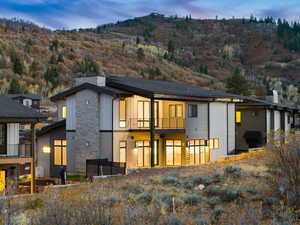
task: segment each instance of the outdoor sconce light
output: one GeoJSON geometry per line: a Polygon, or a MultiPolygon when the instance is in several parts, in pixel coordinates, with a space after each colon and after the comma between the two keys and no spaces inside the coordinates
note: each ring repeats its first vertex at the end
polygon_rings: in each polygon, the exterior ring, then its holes
{"type": "Polygon", "coordinates": [[[47,153],[47,154],[51,152],[51,150],[50,146],[46,145],[45,144],[42,148],[43,153],[47,153]]]}
{"type": "Polygon", "coordinates": [[[89,142],[86,142],[86,146],[88,147],[90,145],[89,142]]]}

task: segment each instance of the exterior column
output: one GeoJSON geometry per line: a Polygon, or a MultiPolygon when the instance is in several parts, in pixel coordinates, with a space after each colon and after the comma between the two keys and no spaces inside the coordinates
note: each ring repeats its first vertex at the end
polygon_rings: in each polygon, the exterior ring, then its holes
{"type": "Polygon", "coordinates": [[[155,139],[154,141],[155,135],[154,131],[155,127],[155,119],[154,98],[151,98],[150,111],[150,140],[151,156],[151,167],[154,167],[155,165],[155,160],[154,147],[155,139]]]}
{"type": "Polygon", "coordinates": [[[31,194],[35,192],[36,190],[36,185],[35,180],[36,176],[35,172],[36,164],[35,147],[36,136],[35,131],[35,123],[32,123],[31,126],[31,156],[32,160],[31,165],[31,194]]]}

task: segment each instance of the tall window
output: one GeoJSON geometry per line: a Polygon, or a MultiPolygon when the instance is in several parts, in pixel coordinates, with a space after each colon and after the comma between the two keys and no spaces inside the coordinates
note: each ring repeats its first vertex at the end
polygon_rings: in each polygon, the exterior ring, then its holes
{"type": "Polygon", "coordinates": [[[198,115],[198,111],[197,104],[189,104],[188,107],[188,117],[191,118],[196,118],[198,115]]]}
{"type": "Polygon", "coordinates": [[[0,124],[0,154],[5,155],[7,154],[7,145],[6,147],[7,141],[7,129],[6,124],[0,124]]]}
{"type": "Polygon", "coordinates": [[[207,142],[204,140],[191,140],[188,142],[189,156],[189,161],[191,165],[195,165],[209,162],[210,158],[210,153],[209,149],[206,145],[207,142]]]}
{"type": "Polygon", "coordinates": [[[119,123],[120,128],[125,128],[126,126],[126,101],[124,100],[120,100],[119,105],[119,117],[120,125],[119,123]]]}
{"type": "Polygon", "coordinates": [[[67,164],[67,144],[66,140],[54,140],[54,165],[61,166],[66,166],[67,164]]]}
{"type": "Polygon", "coordinates": [[[183,114],[183,105],[181,104],[173,104],[169,105],[169,128],[182,128],[184,127],[183,114]]]}
{"type": "Polygon", "coordinates": [[[126,163],[126,156],[127,146],[127,142],[125,141],[120,141],[119,152],[119,157],[120,157],[119,161],[123,163],[126,163]]]}
{"type": "Polygon", "coordinates": [[[210,149],[219,149],[220,145],[219,143],[219,139],[217,138],[213,138],[215,139],[210,139],[208,145],[210,149]]]}
{"type": "Polygon", "coordinates": [[[241,123],[241,113],[242,112],[238,111],[236,113],[236,123],[241,123]]]}
{"type": "MultiPolygon", "coordinates": [[[[137,110],[138,116],[138,128],[150,128],[150,108],[151,102],[149,101],[138,101],[138,112],[137,110]]],[[[157,128],[158,124],[158,102],[154,102],[154,114],[155,124],[154,124],[157,128]]]]}
{"type": "Polygon", "coordinates": [[[65,119],[67,118],[67,108],[68,107],[64,106],[62,108],[62,118],[65,119]]]}
{"type": "Polygon", "coordinates": [[[136,146],[137,154],[137,163],[138,167],[149,167],[150,165],[150,145],[149,141],[136,141],[135,146],[136,146]]]}
{"type": "Polygon", "coordinates": [[[166,140],[166,162],[167,166],[180,166],[181,164],[181,148],[182,143],[181,140],[166,140]]]}

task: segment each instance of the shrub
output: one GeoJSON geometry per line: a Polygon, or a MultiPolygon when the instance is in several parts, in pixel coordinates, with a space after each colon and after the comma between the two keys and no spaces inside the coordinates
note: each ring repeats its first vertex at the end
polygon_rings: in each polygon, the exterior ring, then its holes
{"type": "Polygon", "coordinates": [[[26,208],[30,209],[34,209],[39,208],[44,206],[44,201],[42,199],[38,198],[34,199],[27,200],[25,204],[26,208]]]}
{"type": "Polygon", "coordinates": [[[141,203],[146,204],[150,203],[152,200],[152,193],[148,191],[146,191],[142,193],[138,195],[137,194],[136,200],[141,203]]]}
{"type": "Polygon", "coordinates": [[[168,217],[165,221],[165,223],[163,224],[168,225],[182,225],[184,224],[182,220],[176,217],[168,217]]]}
{"type": "Polygon", "coordinates": [[[266,197],[268,198],[264,198],[263,201],[263,205],[268,206],[275,206],[280,204],[279,201],[279,199],[272,197],[266,197]]]}
{"type": "Polygon", "coordinates": [[[224,173],[225,176],[230,176],[236,178],[238,178],[242,176],[242,169],[238,167],[234,167],[230,166],[231,167],[226,167],[224,173]]]}
{"type": "Polygon", "coordinates": [[[199,218],[195,220],[195,225],[209,225],[210,224],[208,220],[209,219],[203,218],[199,218]]]}
{"type": "Polygon", "coordinates": [[[245,191],[251,194],[256,195],[257,194],[257,190],[256,187],[252,186],[248,186],[250,187],[246,187],[245,191]]]}
{"type": "Polygon", "coordinates": [[[176,185],[176,186],[181,184],[180,180],[176,177],[172,176],[166,176],[168,177],[164,177],[162,181],[164,184],[171,185],[176,185]]]}
{"type": "Polygon", "coordinates": [[[219,196],[222,192],[222,189],[218,186],[211,186],[213,187],[206,188],[205,191],[209,196],[217,196],[215,195],[219,196]]]}
{"type": "Polygon", "coordinates": [[[185,204],[192,205],[190,206],[195,205],[201,202],[202,200],[203,202],[203,198],[199,195],[195,194],[187,194],[186,196],[185,194],[184,200],[183,198],[185,204]]]}
{"type": "Polygon", "coordinates": [[[214,197],[209,198],[207,201],[208,204],[212,207],[214,207],[221,202],[221,198],[217,196],[212,196],[214,197]]]}
{"type": "Polygon", "coordinates": [[[145,190],[142,187],[134,184],[125,184],[123,185],[122,185],[120,189],[129,193],[138,194],[142,193],[145,190]]]}
{"type": "Polygon", "coordinates": [[[203,177],[205,178],[201,178],[201,183],[207,185],[209,185],[217,182],[217,179],[210,177],[203,177]]]}
{"type": "Polygon", "coordinates": [[[231,201],[235,200],[241,196],[241,192],[238,190],[233,188],[229,188],[224,190],[223,189],[222,195],[223,196],[221,196],[223,200],[227,201],[231,201]]]}

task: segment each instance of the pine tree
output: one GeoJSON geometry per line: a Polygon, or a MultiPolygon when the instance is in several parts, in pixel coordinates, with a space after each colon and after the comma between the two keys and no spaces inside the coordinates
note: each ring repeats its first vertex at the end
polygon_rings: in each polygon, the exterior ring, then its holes
{"type": "Polygon", "coordinates": [[[175,50],[175,46],[173,41],[171,40],[169,40],[168,43],[168,52],[173,54],[175,50]]]}
{"type": "Polygon", "coordinates": [[[15,51],[12,51],[11,56],[12,68],[13,72],[20,75],[23,74],[24,70],[24,66],[22,61],[21,59],[15,51]]]}
{"type": "Polygon", "coordinates": [[[240,73],[239,69],[236,69],[231,77],[227,79],[226,84],[227,91],[230,93],[235,94],[247,96],[250,94],[249,90],[249,86],[248,82],[240,73]]]}
{"type": "Polygon", "coordinates": [[[143,48],[138,48],[137,53],[137,57],[139,61],[140,61],[144,60],[145,56],[143,48]]]}
{"type": "Polygon", "coordinates": [[[44,74],[44,78],[47,82],[51,83],[53,89],[57,87],[58,87],[58,86],[60,82],[59,77],[59,73],[57,67],[52,65],[53,66],[49,66],[44,74]]]}
{"type": "Polygon", "coordinates": [[[13,79],[12,78],[9,88],[8,93],[11,94],[18,94],[22,93],[22,89],[18,81],[19,80],[13,79]]]}

